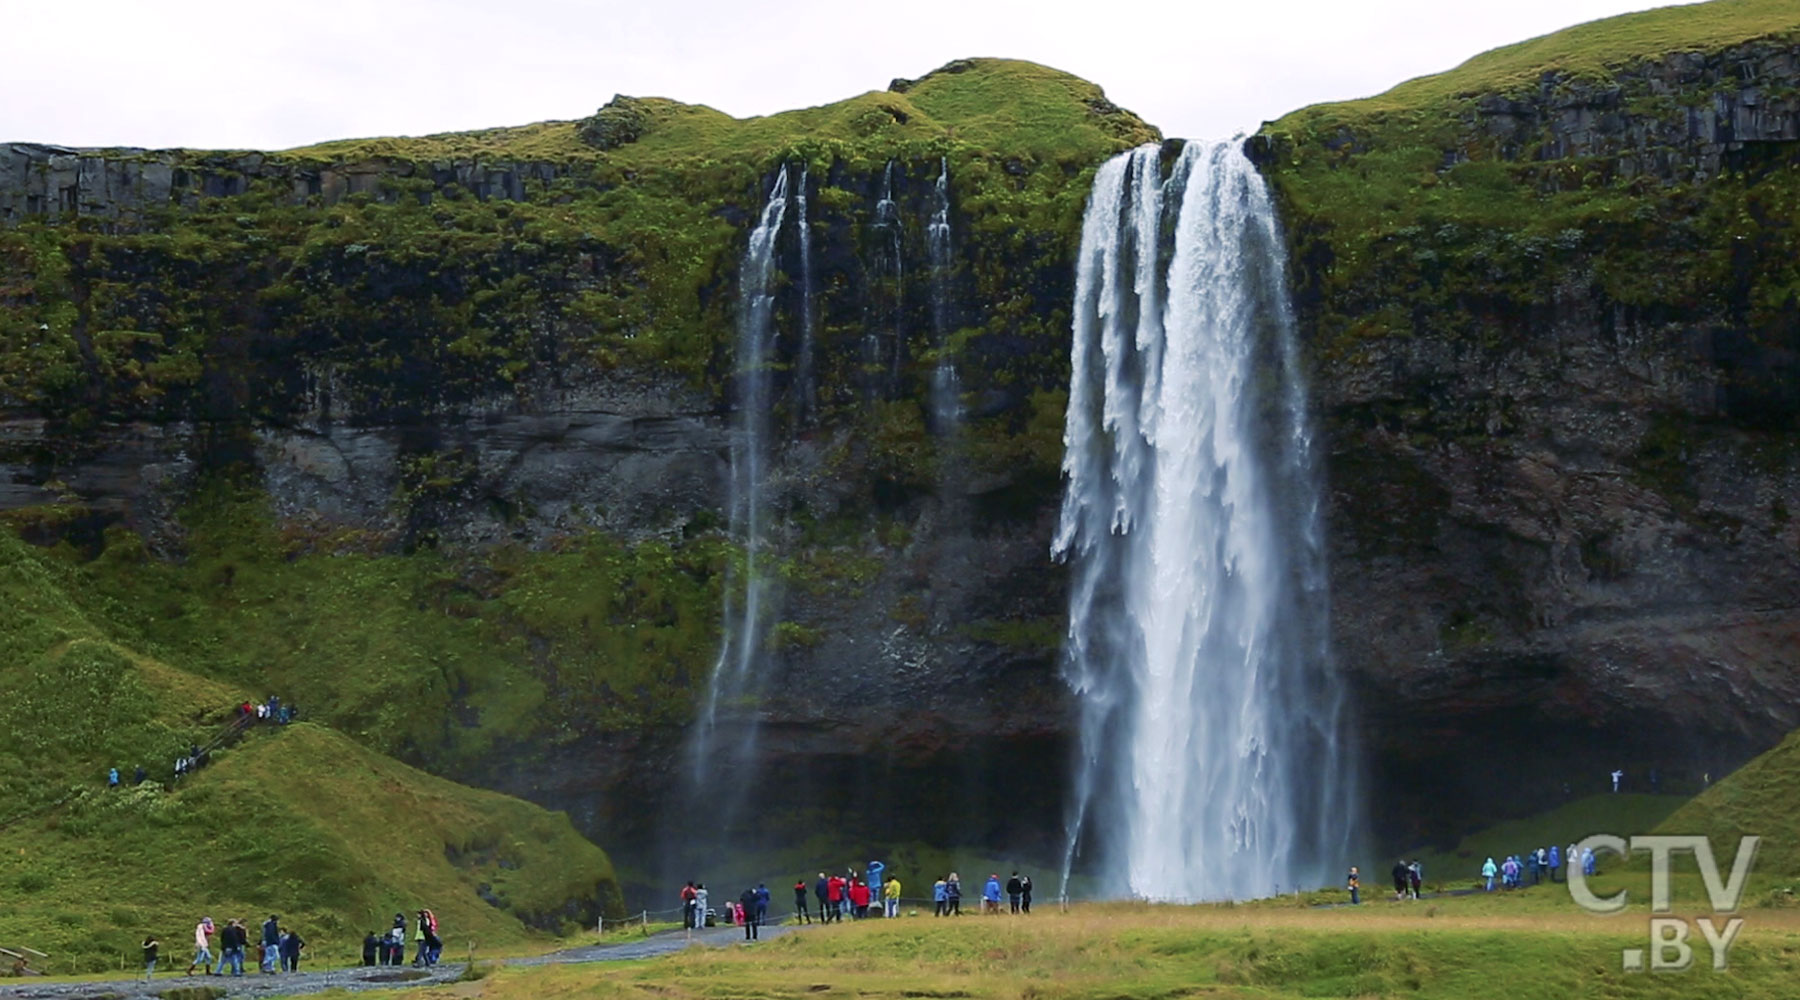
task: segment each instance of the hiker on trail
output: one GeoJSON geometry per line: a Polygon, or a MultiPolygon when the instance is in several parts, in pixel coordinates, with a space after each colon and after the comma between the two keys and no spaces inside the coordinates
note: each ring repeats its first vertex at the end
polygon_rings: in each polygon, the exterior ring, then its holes
{"type": "Polygon", "coordinates": [[[202,968],[203,974],[213,975],[213,958],[210,939],[215,930],[213,922],[210,917],[203,917],[194,930],[195,950],[195,958],[183,975],[192,975],[196,967],[202,968]]]}
{"type": "Polygon", "coordinates": [[[120,783],[120,778],[118,769],[115,767],[109,769],[108,776],[108,788],[117,788],[120,783]]]}
{"type": "Polygon", "coordinates": [[[239,977],[244,976],[244,955],[247,944],[247,933],[240,919],[230,919],[220,934],[221,953],[218,968],[220,975],[224,974],[227,967],[231,969],[231,975],[239,977]]]}
{"type": "Polygon", "coordinates": [[[275,974],[275,966],[278,959],[279,931],[278,917],[272,914],[263,924],[261,930],[261,939],[262,953],[260,957],[260,971],[265,974],[275,974]]]}
{"type": "Polygon", "coordinates": [[[1029,915],[1031,911],[1031,907],[1033,890],[1032,881],[1029,875],[1021,875],[1021,897],[1022,913],[1029,915]]]}
{"type": "Polygon", "coordinates": [[[283,929],[279,945],[281,968],[287,972],[298,972],[298,967],[301,951],[305,944],[298,934],[283,929]]]}
{"type": "Polygon", "coordinates": [[[991,873],[984,887],[983,894],[983,913],[998,914],[1001,898],[1001,884],[996,873],[991,873]]]}
{"type": "Polygon", "coordinates": [[[1404,859],[1396,862],[1391,871],[1392,879],[1395,891],[1395,900],[1398,901],[1406,898],[1410,882],[1410,869],[1404,859]]]}
{"type": "Polygon", "coordinates": [[[1022,888],[1018,872],[1014,871],[1006,882],[1005,889],[1010,905],[1010,909],[1013,914],[1020,914],[1020,908],[1022,888]]]}
{"type": "Polygon", "coordinates": [[[951,872],[946,882],[947,915],[953,915],[960,916],[960,900],[962,895],[960,879],[957,873],[951,872]]]}
{"type": "Polygon", "coordinates": [[[804,878],[799,878],[794,885],[795,913],[803,924],[810,924],[811,920],[808,911],[808,890],[804,878]]]}
{"type": "Polygon", "coordinates": [[[1498,868],[1490,855],[1486,860],[1481,869],[1481,874],[1486,880],[1486,892],[1492,892],[1494,888],[1493,880],[1498,872],[1498,868]]]}
{"type": "Polygon", "coordinates": [[[885,905],[885,918],[897,918],[899,914],[902,887],[899,878],[889,878],[883,889],[883,897],[885,905]]]}
{"type": "Polygon", "coordinates": [[[829,923],[832,918],[829,906],[830,885],[829,880],[824,872],[820,872],[813,888],[814,894],[818,901],[819,918],[821,923],[829,923]]]}
{"type": "Polygon", "coordinates": [[[842,910],[846,896],[846,886],[841,876],[833,875],[826,881],[831,920],[841,922],[842,917],[842,910]]]}
{"type": "Polygon", "coordinates": [[[745,931],[745,937],[746,941],[758,939],[758,923],[752,915],[757,901],[757,894],[755,890],[746,888],[739,898],[739,912],[747,915],[742,921],[745,931]]]}
{"type": "Polygon", "coordinates": [[[945,879],[940,877],[933,885],[934,916],[939,917],[945,916],[947,911],[947,884],[945,879]]]}
{"type": "Polygon", "coordinates": [[[1416,900],[1421,898],[1423,880],[1422,875],[1422,863],[1415,858],[1409,865],[1409,885],[1412,898],[1416,900]]]}
{"type": "Polygon", "coordinates": [[[764,883],[759,882],[754,893],[754,919],[758,926],[766,922],[771,898],[771,894],[764,883]]]}
{"type": "Polygon", "coordinates": [[[372,967],[376,965],[378,953],[382,947],[382,943],[373,930],[369,930],[366,935],[362,947],[362,967],[372,967]]]}
{"type": "Polygon", "coordinates": [[[146,935],[142,945],[142,952],[145,970],[143,981],[149,982],[153,976],[158,959],[159,942],[152,935],[146,935]]]}
{"type": "Polygon", "coordinates": [[[680,896],[682,902],[684,919],[684,927],[690,931],[698,926],[695,921],[695,910],[696,890],[693,880],[688,880],[684,885],[681,891],[680,896]]]}
{"type": "Polygon", "coordinates": [[[696,929],[704,929],[707,925],[709,892],[703,883],[696,883],[696,907],[695,911],[696,929]]]}
{"type": "Polygon", "coordinates": [[[1358,867],[1351,865],[1346,878],[1346,887],[1349,893],[1351,905],[1360,905],[1360,876],[1358,867]]]}
{"type": "Polygon", "coordinates": [[[1548,864],[1551,881],[1555,883],[1562,880],[1558,877],[1562,861],[1562,857],[1558,845],[1552,844],[1548,851],[1548,864]]]}
{"type": "Polygon", "coordinates": [[[421,911],[426,933],[426,966],[434,966],[438,963],[442,948],[442,942],[439,930],[438,920],[429,908],[421,911]]]}
{"type": "Polygon", "coordinates": [[[1621,769],[1615,769],[1610,776],[1611,778],[1612,792],[1616,794],[1620,791],[1620,786],[1624,773],[1621,769]]]}

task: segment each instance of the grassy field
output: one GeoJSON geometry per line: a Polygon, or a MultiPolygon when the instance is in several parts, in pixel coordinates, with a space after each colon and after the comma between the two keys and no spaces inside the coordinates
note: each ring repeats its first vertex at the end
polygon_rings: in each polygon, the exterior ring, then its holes
{"type": "MultiPolygon", "coordinates": [[[[1680,975],[1627,973],[1621,969],[1621,950],[1646,945],[1646,923],[1632,917],[1598,919],[1543,891],[1486,899],[1339,908],[1078,906],[1063,914],[1050,910],[1027,918],[909,919],[867,922],[789,935],[751,948],[693,949],[669,958],[615,965],[500,970],[477,983],[421,992],[421,997],[546,998],[572,997],[787,998],[815,995],[862,997],[1133,1000],[1184,996],[1277,998],[1335,996],[1531,1000],[1573,997],[1789,997],[1800,966],[1800,912],[1752,911],[1722,976],[1700,968],[1680,975]]],[[[1695,951],[1703,965],[1709,957],[1702,945],[1695,951]]]]}

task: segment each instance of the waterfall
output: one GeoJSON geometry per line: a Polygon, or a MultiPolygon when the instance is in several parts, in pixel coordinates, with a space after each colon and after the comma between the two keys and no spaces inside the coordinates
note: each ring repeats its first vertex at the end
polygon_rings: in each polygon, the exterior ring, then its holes
{"type": "Polygon", "coordinates": [[[1066,676],[1081,705],[1080,744],[1064,868],[1065,891],[1074,866],[1098,879],[1099,894],[1169,900],[1239,899],[1325,884],[1339,872],[1359,834],[1355,754],[1347,736],[1345,686],[1330,661],[1319,489],[1290,305],[1285,294],[1283,245],[1268,190],[1236,143],[1186,145],[1164,178],[1162,148],[1148,145],[1108,161],[1096,177],[1085,215],[1078,258],[1064,461],[1066,493],[1053,553],[1071,565],[1066,676]]]}
{"type": "Polygon", "coordinates": [[[775,344],[776,241],[785,217],[788,198],[788,168],[777,171],[756,228],[751,232],[740,269],[734,382],[736,389],[730,451],[729,532],[743,547],[742,563],[727,576],[723,605],[723,637],[694,739],[697,788],[705,789],[718,708],[755,691],[754,663],[764,643],[764,604],[770,587],[761,565],[765,525],[765,469],[769,455],[770,410],[773,404],[772,363],[775,344]]]}
{"type": "Polygon", "coordinates": [[[878,237],[875,246],[877,276],[892,281],[891,296],[884,295],[877,298],[891,298],[890,309],[884,323],[871,323],[866,338],[866,364],[870,372],[879,371],[883,361],[880,337],[886,336],[887,392],[898,385],[904,336],[903,312],[904,306],[904,231],[899,210],[893,194],[895,162],[889,159],[885,167],[882,192],[876,204],[873,222],[878,237]],[[877,332],[882,324],[888,326],[885,335],[877,332]]]}
{"type": "Polygon", "coordinates": [[[803,425],[810,421],[816,409],[816,381],[814,356],[816,332],[810,230],[808,212],[809,167],[803,164],[797,189],[794,195],[799,245],[801,278],[801,337],[795,365],[793,411],[795,425],[803,425]]]}
{"type": "Polygon", "coordinates": [[[952,331],[951,309],[953,266],[949,194],[948,162],[946,157],[940,159],[940,173],[933,188],[933,210],[927,226],[928,257],[931,270],[931,313],[937,358],[932,377],[930,405],[936,432],[942,436],[953,433],[961,418],[961,385],[949,342],[952,331]]]}

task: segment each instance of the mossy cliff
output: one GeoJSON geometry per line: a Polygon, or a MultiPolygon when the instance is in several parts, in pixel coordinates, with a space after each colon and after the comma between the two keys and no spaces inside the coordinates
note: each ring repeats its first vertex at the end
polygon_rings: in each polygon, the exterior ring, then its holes
{"type": "Polygon", "coordinates": [[[802,262],[797,222],[781,231],[775,353],[780,612],[770,631],[769,753],[770,799],[791,810],[873,779],[894,789],[870,824],[942,842],[1051,835],[1059,807],[1056,768],[1019,766],[1061,759],[1066,711],[1053,663],[1063,597],[1046,546],[1057,486],[1072,258],[1092,169],[1110,155],[1158,135],[1091,84],[1029,63],[972,59],[836,104],[747,121],[666,100],[616,97],[589,119],[470,134],[341,142],[271,154],[13,148],[0,155],[0,346],[0,501],[16,528],[120,605],[154,648],[224,682],[295,692],[319,718],[366,744],[442,773],[567,809],[602,843],[648,846],[681,736],[718,647],[725,569],[738,555],[724,529],[739,256],[777,170],[807,196],[811,262],[802,262]],[[933,426],[925,387],[947,354],[967,388],[960,427],[933,426]],[[953,261],[933,272],[925,235],[940,171],[948,170],[953,261]],[[1024,772],[1033,800],[1004,831],[977,791],[1024,772]],[[802,362],[803,271],[811,265],[815,343],[802,362]],[[876,225],[884,195],[897,205],[898,225],[876,225]]]}
{"type": "Polygon", "coordinates": [[[1316,368],[1314,384],[1329,435],[1339,655],[1361,678],[1370,733],[1385,764],[1383,801],[1422,826],[1550,801],[1565,783],[1591,791],[1612,767],[1696,778],[1768,746],[1799,722],[1800,682],[1791,653],[1800,630],[1800,528],[1790,518],[1800,490],[1800,7],[1770,0],[1724,0],[1601,21],[1483,55],[1444,75],[1412,81],[1373,99],[1304,109],[1267,125],[1251,144],[1279,193],[1292,239],[1293,282],[1316,368]]]}

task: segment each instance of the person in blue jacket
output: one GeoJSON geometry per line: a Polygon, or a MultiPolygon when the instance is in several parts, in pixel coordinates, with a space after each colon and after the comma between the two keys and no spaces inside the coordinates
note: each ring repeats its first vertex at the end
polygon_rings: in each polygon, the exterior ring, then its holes
{"type": "Polygon", "coordinates": [[[1554,883],[1560,881],[1559,877],[1559,871],[1561,867],[1561,855],[1559,846],[1553,844],[1549,849],[1549,865],[1551,881],[1554,883]]]}
{"type": "Polygon", "coordinates": [[[1002,897],[1001,884],[996,874],[991,874],[985,885],[983,894],[984,912],[998,913],[1002,897]]]}
{"type": "Polygon", "coordinates": [[[771,894],[764,883],[759,883],[755,891],[755,902],[753,918],[758,926],[765,925],[771,899],[771,894]]]}

